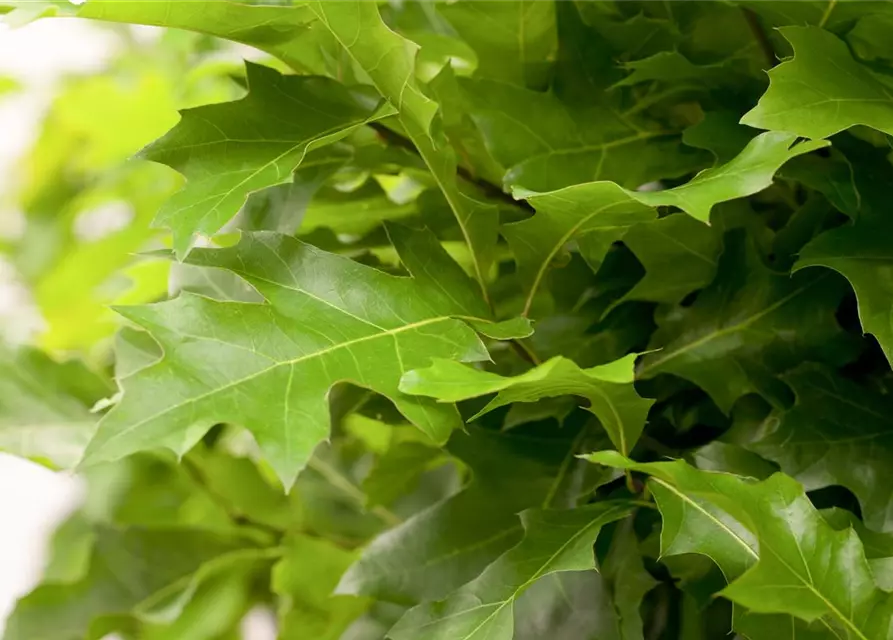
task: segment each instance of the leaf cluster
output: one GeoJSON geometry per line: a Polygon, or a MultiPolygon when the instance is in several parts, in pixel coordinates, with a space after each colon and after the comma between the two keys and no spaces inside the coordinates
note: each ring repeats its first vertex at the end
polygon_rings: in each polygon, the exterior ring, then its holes
{"type": "Polygon", "coordinates": [[[49,112],[13,199],[23,213],[24,232],[1,246],[44,323],[23,339],[9,335],[0,362],[0,449],[58,469],[78,468],[89,486],[84,504],[57,530],[42,584],[20,600],[6,627],[5,640],[83,640],[116,635],[129,640],[233,640],[252,609],[273,611],[281,640],[714,640],[733,634],[745,639],[886,640],[893,637],[893,507],[888,478],[893,454],[893,223],[888,203],[893,183],[893,6],[880,2],[645,2],[520,0],[439,2],[90,0],[85,4],[0,2],[10,24],[59,16],[88,19],[120,34],[131,24],[166,28],[154,45],[131,40],[108,70],[69,81],[49,112]],[[96,210],[127,206],[129,220],[96,236],[96,210]],[[243,65],[220,61],[234,42],[261,52],[243,65]]]}

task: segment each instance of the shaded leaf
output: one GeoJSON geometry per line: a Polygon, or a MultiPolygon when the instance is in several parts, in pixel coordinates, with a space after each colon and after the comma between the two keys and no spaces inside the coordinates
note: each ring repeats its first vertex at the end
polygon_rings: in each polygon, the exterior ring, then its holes
{"type": "Polygon", "coordinates": [[[809,490],[831,485],[842,485],[852,490],[861,503],[866,523],[872,528],[889,529],[893,520],[893,504],[882,479],[886,476],[893,453],[893,403],[885,396],[875,393],[837,375],[830,369],[813,364],[805,364],[781,376],[797,396],[795,405],[787,411],[777,411],[768,417],[747,447],[778,464],[784,472],[794,477],[809,490]]]}
{"type": "Polygon", "coordinates": [[[112,392],[107,382],[77,361],[58,363],[36,350],[24,349],[16,352],[0,351],[4,356],[0,362],[0,450],[62,468],[72,468],[79,461],[96,427],[97,417],[89,411],[93,404],[112,392]]]}
{"type": "Polygon", "coordinates": [[[772,271],[764,265],[749,241],[740,231],[725,235],[725,246],[714,282],[701,292],[694,304],[662,323],[653,338],[651,347],[661,351],[645,356],[638,374],[650,378],[659,373],[671,373],[687,379],[702,387],[723,411],[727,412],[739,397],[749,392],[765,393],[771,400],[779,395],[772,373],[798,364],[807,354],[811,358],[841,364],[851,357],[851,341],[842,332],[835,318],[836,308],[845,291],[844,284],[825,273],[799,273],[792,276],[772,271]]]}
{"type": "Polygon", "coordinates": [[[188,578],[205,564],[221,554],[234,551],[245,546],[245,542],[208,532],[183,529],[132,529],[122,530],[103,528],[97,530],[88,573],[73,584],[43,584],[19,602],[7,625],[5,640],[79,640],[85,636],[94,618],[127,613],[153,596],[157,598],[162,590],[188,578]]]}
{"type": "Polygon", "coordinates": [[[714,229],[700,223],[689,216],[677,214],[650,223],[635,225],[623,236],[623,242],[636,256],[645,268],[645,276],[619,300],[639,300],[671,303],[678,303],[689,293],[707,286],[714,277],[721,248],[720,238],[714,229]]]}
{"type": "Polygon", "coordinates": [[[514,628],[513,611],[515,600],[533,583],[543,577],[556,572],[595,569],[592,546],[602,526],[630,514],[630,507],[622,503],[607,502],[566,511],[527,511],[522,514],[525,534],[521,542],[494,562],[478,577],[441,602],[421,605],[407,613],[389,633],[396,640],[415,638],[465,640],[484,638],[511,640],[514,628]]]}
{"type": "Polygon", "coordinates": [[[577,466],[574,454],[596,444],[588,430],[565,429],[558,433],[551,428],[542,433],[519,428],[503,434],[470,427],[467,435],[457,431],[448,445],[449,452],[469,466],[473,473],[472,482],[464,491],[427,509],[374,540],[343,578],[338,588],[339,593],[365,595],[398,602],[413,602],[442,598],[476,576],[490,563],[519,541],[522,529],[517,514],[524,509],[546,506],[575,506],[582,495],[603,477],[586,475],[586,466],[577,466]]]}
{"type": "Polygon", "coordinates": [[[593,571],[556,573],[539,580],[519,599],[515,614],[515,640],[534,640],[546,637],[556,640],[641,640],[643,636],[643,622],[640,613],[643,598],[657,583],[644,568],[630,520],[617,527],[611,539],[611,546],[597,573],[593,571]]]}
{"type": "Polygon", "coordinates": [[[333,596],[332,593],[341,575],[354,559],[354,554],[338,547],[327,541],[296,535],[288,541],[284,557],[273,569],[272,580],[272,590],[282,598],[279,612],[280,624],[279,638],[283,640],[297,640],[310,637],[322,640],[338,640],[349,625],[367,609],[370,603],[367,599],[342,595],[333,596]]]}
{"type": "Polygon", "coordinates": [[[486,3],[454,3],[439,7],[439,12],[459,34],[477,53],[479,62],[475,75],[534,88],[542,87],[549,74],[549,61],[554,55],[557,45],[554,5],[533,0],[514,0],[510,2],[486,3]]]}

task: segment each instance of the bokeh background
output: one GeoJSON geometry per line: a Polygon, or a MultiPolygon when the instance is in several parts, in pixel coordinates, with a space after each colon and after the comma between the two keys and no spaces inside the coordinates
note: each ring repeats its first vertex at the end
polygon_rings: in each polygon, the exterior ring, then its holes
{"type": "MultiPolygon", "coordinates": [[[[178,187],[180,178],[170,169],[132,158],[139,149],[177,123],[177,109],[235,98],[242,90],[228,75],[259,52],[195,35],[147,27],[104,26],[71,19],[0,22],[0,310],[0,337],[4,347],[33,343],[62,358],[73,353],[100,367],[109,361],[112,336],[119,322],[108,304],[153,300],[168,288],[169,262],[144,258],[138,254],[159,246],[163,237],[148,225],[159,204],[178,187]]],[[[55,527],[84,500],[84,483],[73,473],[54,471],[35,463],[0,453],[0,575],[0,631],[17,598],[35,586],[46,560],[46,545],[55,527]]],[[[257,640],[275,637],[271,615],[265,611],[252,611],[244,622],[244,637],[257,640]]],[[[69,445],[60,438],[59,448],[69,445]]]]}

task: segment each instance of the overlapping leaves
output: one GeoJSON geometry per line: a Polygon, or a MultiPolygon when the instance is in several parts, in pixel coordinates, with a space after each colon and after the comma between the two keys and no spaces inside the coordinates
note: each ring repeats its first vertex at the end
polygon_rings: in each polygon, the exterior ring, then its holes
{"type": "Polygon", "coordinates": [[[270,233],[247,235],[235,248],[192,251],[189,264],[228,269],[251,283],[267,299],[265,304],[219,302],[186,293],[167,303],[121,309],[126,316],[146,328],[166,352],[162,360],[123,380],[123,399],[103,421],[85,456],[92,461],[115,459],[148,446],[165,446],[180,452],[188,449],[216,422],[231,421],[249,428],[286,485],[290,485],[317,445],[329,435],[329,413],[326,396],[335,382],[350,381],[390,397],[404,414],[437,442],[443,442],[460,423],[454,408],[401,394],[396,388],[402,374],[437,357],[472,361],[487,358],[487,351],[473,329],[455,316],[487,324],[486,312],[465,274],[451,261],[431,234],[393,227],[391,233],[402,260],[414,278],[395,277],[335,255],[328,254],[292,238],[270,233]]]}
{"type": "MultiPolygon", "coordinates": [[[[891,634],[891,503],[885,480],[891,457],[891,252],[889,139],[893,126],[889,8],[879,3],[590,3],[511,1],[495,3],[193,2],[91,0],[83,6],[12,3],[11,23],[56,14],[185,30],[254,47],[274,58],[207,72],[228,49],[207,36],[172,37],[180,65],[215,75],[215,92],[183,95],[181,121],[141,155],[183,173],[183,187],[156,213],[175,254],[167,301],[158,282],[132,298],[156,303],[122,307],[114,360],[96,332],[63,327],[69,291],[34,284],[55,336],[70,332],[77,340],[46,340],[44,347],[87,346],[91,369],[28,349],[10,349],[0,370],[0,449],[56,466],[72,466],[83,451],[92,497],[60,531],[44,585],[22,600],[9,625],[8,638],[101,637],[111,632],[143,640],[228,639],[255,602],[275,609],[281,638],[636,639],[647,637],[791,637],[882,640],[891,634]],[[118,394],[90,370],[115,371],[118,394]]],[[[53,219],[98,171],[66,173],[57,153],[27,197],[24,238],[3,238],[27,284],[78,226],[53,219]]],[[[93,244],[85,257],[159,247],[143,227],[93,244]]],[[[118,114],[108,124],[109,147],[125,147],[139,132],[114,133],[118,114]]],[[[108,269],[87,273],[93,292],[108,269]]]]}

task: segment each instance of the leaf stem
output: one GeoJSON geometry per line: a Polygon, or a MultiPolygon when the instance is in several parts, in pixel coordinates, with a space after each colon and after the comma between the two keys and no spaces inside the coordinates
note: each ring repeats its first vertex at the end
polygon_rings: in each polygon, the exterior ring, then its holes
{"type": "MultiPolygon", "coordinates": [[[[362,509],[366,510],[366,497],[364,493],[332,466],[316,457],[312,457],[308,463],[309,467],[321,475],[334,487],[340,490],[362,509]]],[[[390,527],[402,524],[402,519],[382,505],[377,505],[368,510],[390,527]]]]}
{"type": "MultiPolygon", "coordinates": [[[[520,208],[533,214],[534,208],[525,200],[521,199],[517,200],[498,186],[488,181],[473,175],[471,171],[461,165],[457,165],[457,175],[465,181],[478,187],[486,196],[512,206],[520,208]]],[[[421,154],[411,140],[396,132],[379,122],[369,122],[368,124],[379,136],[385,142],[407,150],[421,158],[421,154]]]]}
{"type": "Polygon", "coordinates": [[[753,35],[764,55],[768,64],[768,68],[772,68],[778,64],[778,59],[773,46],[762,24],[758,15],[750,9],[744,8],[742,10],[744,16],[753,35]]]}
{"type": "Polygon", "coordinates": [[[193,482],[204,491],[213,502],[224,512],[235,525],[248,526],[262,531],[273,536],[277,540],[281,538],[283,531],[268,524],[256,521],[247,516],[230,503],[230,501],[213,486],[201,466],[195,460],[185,455],[182,459],[182,467],[193,482]]]}

